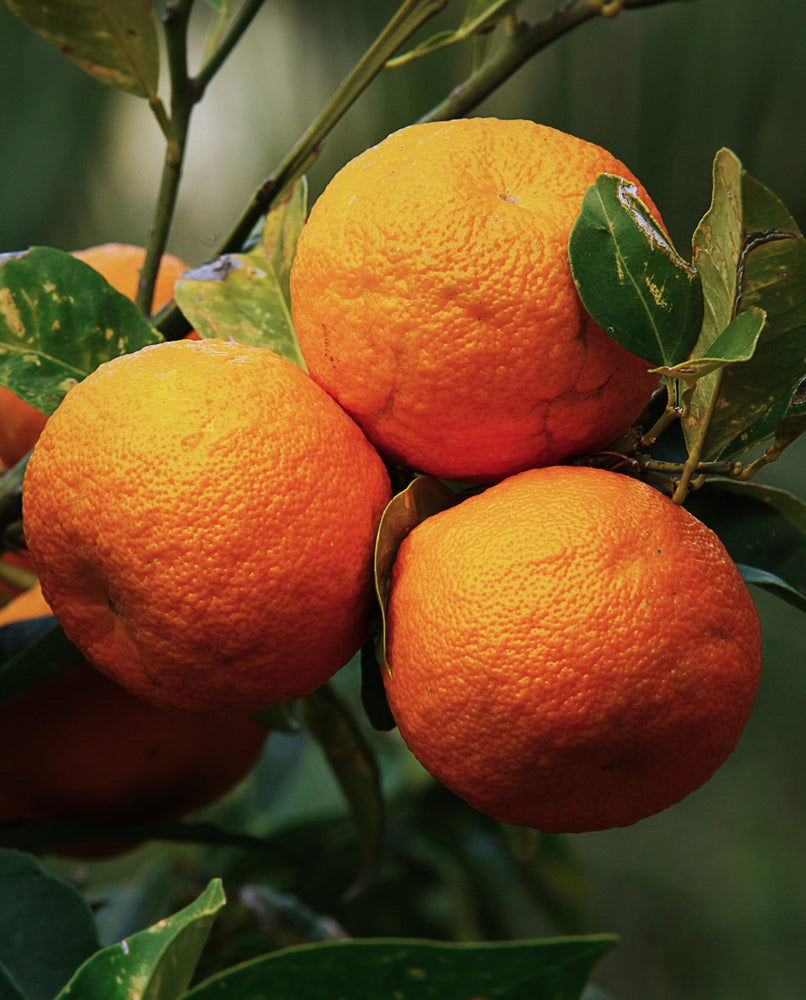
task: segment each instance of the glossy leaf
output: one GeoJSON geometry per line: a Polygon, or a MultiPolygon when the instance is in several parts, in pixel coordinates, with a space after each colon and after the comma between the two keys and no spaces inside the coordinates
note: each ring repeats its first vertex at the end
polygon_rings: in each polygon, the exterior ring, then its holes
{"type": "Polygon", "coordinates": [[[37,0],[6,0],[7,6],[35,31],[99,82],[141,97],[156,95],[159,79],[159,43],[153,7],[149,0],[50,0],[46,5],[37,0]]]}
{"type": "Polygon", "coordinates": [[[702,458],[735,458],[772,437],[797,385],[806,370],[806,243],[796,224],[777,197],[743,171],[737,157],[723,149],[715,157],[712,203],[694,235],[694,260],[702,276],[706,308],[702,332],[693,353],[694,358],[709,356],[715,343],[732,321],[752,309],[762,310],[767,318],[751,359],[706,375],[696,386],[690,400],[690,413],[683,426],[689,447],[703,437],[702,458]]]}
{"type": "Polygon", "coordinates": [[[108,1000],[176,1000],[183,995],[190,981],[218,910],[224,905],[225,899],[220,880],[215,879],[197,899],[178,913],[150,927],[96,953],[83,964],[58,996],[56,1000],[85,1000],[96,997],[108,1000]]]}
{"type": "Polygon", "coordinates": [[[93,915],[85,900],[73,886],[44,870],[31,855],[19,851],[0,849],[0,883],[4,887],[0,897],[0,998],[14,997],[14,987],[25,1000],[51,1000],[81,964],[100,947],[93,915]]]}
{"type": "Polygon", "coordinates": [[[702,297],[700,281],[695,269],[678,255],[660,226],[636,193],[635,185],[614,175],[602,174],[588,189],[569,239],[569,255],[573,277],[582,301],[591,317],[626,349],[656,367],[676,365],[687,357],[697,338],[702,318],[702,297]]]}
{"type": "Polygon", "coordinates": [[[61,251],[44,247],[34,247],[27,251],[0,256],[0,382],[43,413],[51,414],[69,389],[103,362],[119,355],[162,340],[161,336],[126,297],[115,290],[90,266],[61,251]]]}
{"type": "Polygon", "coordinates": [[[376,873],[380,859],[385,823],[384,800],[378,766],[374,753],[347,705],[330,686],[326,685],[301,701],[303,716],[325,755],[332,772],[336,778],[348,804],[358,836],[361,867],[350,893],[354,895],[369,885],[376,873]]]}
{"type": "Polygon", "coordinates": [[[428,476],[419,476],[390,500],[382,516],[376,539],[374,566],[376,595],[381,611],[382,621],[377,646],[378,660],[384,669],[390,669],[386,657],[386,610],[390,592],[392,571],[397,552],[405,537],[422,521],[428,517],[455,504],[458,498],[450,488],[441,480],[428,476]]]}
{"type": "Polygon", "coordinates": [[[686,507],[719,535],[733,560],[742,567],[746,580],[770,590],[801,609],[806,610],[806,502],[783,490],[758,484],[713,479],[687,497],[686,507]]]}
{"type": "Polygon", "coordinates": [[[533,1000],[544,997],[553,1000],[578,1000],[596,962],[617,943],[612,936],[598,935],[587,937],[477,944],[447,944],[428,941],[394,940],[347,940],[288,948],[216,975],[192,989],[184,1000],[319,1000],[323,997],[342,998],[361,996],[361,1000],[482,1000],[533,1000]]]}

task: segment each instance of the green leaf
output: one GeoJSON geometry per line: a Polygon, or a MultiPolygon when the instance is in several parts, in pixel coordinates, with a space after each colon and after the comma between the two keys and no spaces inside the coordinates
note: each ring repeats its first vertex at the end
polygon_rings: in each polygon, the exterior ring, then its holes
{"type": "Polygon", "coordinates": [[[304,364],[291,318],[289,277],[297,240],[305,219],[307,187],[303,179],[267,214],[260,243],[244,253],[225,255],[202,267],[185,273],[175,285],[176,302],[189,321],[201,336],[222,338],[268,348],[303,368],[304,364]]]}
{"type": "Polygon", "coordinates": [[[126,297],[115,290],[90,266],[61,251],[45,247],[35,247],[22,253],[0,255],[0,382],[43,413],[52,414],[69,389],[103,362],[119,355],[162,340],[161,336],[126,297]]]}
{"type": "Polygon", "coordinates": [[[265,1000],[321,1000],[322,996],[338,1000],[360,996],[362,1000],[482,1000],[534,1000],[545,997],[554,1000],[578,1000],[596,962],[617,943],[614,936],[598,935],[586,937],[476,944],[454,944],[406,940],[347,940],[288,948],[211,977],[190,991],[184,1000],[265,1000]]]}
{"type": "Polygon", "coordinates": [[[377,645],[378,660],[384,669],[389,669],[386,653],[386,613],[391,585],[392,571],[397,552],[404,539],[416,525],[430,516],[455,504],[459,497],[442,481],[430,476],[418,476],[407,487],[392,498],[385,509],[377,531],[374,559],[375,590],[382,617],[382,622],[377,645]]]}
{"type": "Polygon", "coordinates": [[[777,488],[752,483],[713,479],[687,497],[686,507],[720,536],[733,560],[742,567],[745,579],[770,590],[801,609],[806,610],[806,503],[790,493],[777,488]]]}
{"type": "Polygon", "coordinates": [[[694,261],[702,276],[705,305],[705,316],[701,335],[693,351],[693,358],[707,357],[727,327],[749,310],[762,310],[767,317],[752,357],[745,362],[711,372],[697,383],[690,400],[690,412],[683,426],[689,448],[703,435],[702,459],[732,459],[772,438],[778,421],[783,417],[796,386],[806,372],[806,242],[794,220],[775,195],[741,169],[740,161],[728,150],[720,150],[714,161],[712,204],[694,234],[694,261]]]}
{"type": "Polygon", "coordinates": [[[694,381],[728,365],[749,360],[753,355],[766,319],[765,313],[759,309],[753,308],[739,314],[722,332],[712,345],[707,356],[689,359],[676,365],[654,369],[661,375],[686,381],[694,381]]]}
{"type": "Polygon", "coordinates": [[[98,81],[138,96],[145,97],[156,94],[159,78],[159,41],[153,7],[149,0],[49,0],[48,4],[37,0],[6,0],[7,6],[31,28],[98,81]]]}
{"type": "Polygon", "coordinates": [[[347,705],[328,684],[301,701],[304,719],[324,753],[329,765],[347,800],[358,836],[361,866],[357,879],[348,895],[357,895],[370,884],[376,873],[380,859],[385,825],[385,810],[379,770],[373,751],[347,705]]]}
{"type": "Polygon", "coordinates": [[[610,174],[601,174],[587,192],[569,238],[569,252],[572,274],[582,302],[592,318],[626,349],[655,367],[676,365],[687,357],[696,340],[702,320],[702,295],[699,277],[695,269],[678,255],[661,227],[638,196],[634,184],[610,174]]]}
{"type": "Polygon", "coordinates": [[[82,965],[55,1000],[99,998],[111,1000],[176,1000],[183,996],[192,976],[216,915],[225,902],[220,879],[214,879],[195,901],[176,914],[150,927],[96,953],[82,965]]]}
{"type": "Polygon", "coordinates": [[[100,947],[93,916],[82,896],[69,884],[44,870],[31,855],[16,850],[0,850],[0,883],[4,887],[0,897],[0,998],[20,996],[30,1000],[50,1000],[80,965],[100,947]]]}
{"type": "Polygon", "coordinates": [[[397,68],[424,56],[461,42],[491,32],[502,19],[519,8],[524,0],[469,0],[463,21],[457,29],[448,29],[437,32],[412,49],[387,61],[386,68],[397,68]]]}

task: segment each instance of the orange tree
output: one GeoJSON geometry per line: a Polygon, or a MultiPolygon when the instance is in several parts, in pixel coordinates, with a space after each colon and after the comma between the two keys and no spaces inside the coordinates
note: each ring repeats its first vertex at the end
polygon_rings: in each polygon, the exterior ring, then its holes
{"type": "MultiPolygon", "coordinates": [[[[58,615],[2,626],[0,697],[16,722],[54,676],[91,665],[126,685],[121,655],[92,657],[98,644],[123,651],[156,690],[169,662],[173,703],[194,705],[192,648],[222,606],[231,625],[204,654],[221,672],[215,690],[238,689],[238,637],[255,632],[248,672],[263,670],[305,673],[306,644],[331,641],[346,615],[341,573],[316,554],[332,546],[318,503],[339,523],[368,489],[364,472],[321,468],[321,490],[293,495],[298,466],[271,447],[272,407],[252,411],[256,387],[207,405],[198,427],[161,409],[129,423],[118,407],[175,406],[175,399],[126,381],[127,361],[195,329],[203,339],[229,340],[228,357],[268,350],[299,366],[300,406],[283,405],[285,419],[327,451],[328,430],[312,430],[301,398],[324,387],[356,418],[385,461],[395,494],[380,515],[349,654],[364,635],[362,651],[298,699],[232,702],[276,733],[245,784],[193,819],[159,825],[96,809],[97,823],[76,822],[73,811],[0,826],[0,995],[12,998],[149,996],[160,1000],[341,995],[376,997],[596,997],[594,966],[617,941],[587,926],[574,851],[551,834],[625,824],[670,805],[707,779],[738,741],[758,685],[758,626],[746,583],[806,607],[806,507],[798,497],[755,480],[800,436],[806,422],[806,243],[792,214],[727,148],[714,155],[711,201],[684,254],[677,251],[652,202],[627,169],[605,152],[570,193],[549,186],[540,170],[563,177],[573,156],[519,148],[486,207],[461,186],[489,151],[471,143],[451,178],[432,163],[433,202],[398,184],[405,163],[372,181],[365,212],[360,161],[337,216],[321,210],[294,256],[307,216],[305,172],[331,131],[377,75],[455,45],[472,49],[473,70],[418,125],[462,118],[548,44],[596,17],[630,16],[663,0],[573,0],[530,22],[517,2],[405,0],[304,134],[255,192],[207,262],[179,279],[175,302],[151,315],[157,273],[174,220],[192,112],[262,4],[221,5],[199,69],[187,67],[193,0],[168,3],[159,23],[146,3],[6,0],[15,14],[99,81],[146,101],[165,140],[165,159],[135,304],[71,254],[39,245],[0,256],[0,384],[47,416],[81,383],[80,421],[54,420],[26,479],[28,455],[6,472],[0,493],[3,550],[30,553],[58,615]],[[58,859],[72,844],[151,843],[79,873],[58,859]],[[70,608],[84,595],[90,570],[100,586],[91,642],[70,608]],[[292,651],[277,648],[275,601],[300,610],[292,651]],[[506,229],[487,265],[469,266],[462,249],[483,260],[484,239],[515,214],[518,234],[506,229]],[[514,466],[500,460],[512,434],[566,443],[543,451],[517,446],[514,466]],[[122,626],[116,512],[134,615],[122,626]],[[188,541],[180,554],[161,537],[165,507],[188,541]],[[238,521],[240,491],[255,496],[248,533],[238,521]],[[550,338],[517,340],[524,324],[550,324],[550,338]],[[463,351],[439,342],[441,308],[463,351]],[[455,19],[434,35],[420,29],[443,9],[455,19]],[[179,493],[171,469],[195,448],[179,493]],[[358,370],[365,405],[338,372],[358,370]],[[328,771],[346,806],[334,821],[328,771]],[[91,393],[108,381],[110,408],[98,407],[91,393]],[[436,352],[413,354],[409,327],[436,352]],[[167,100],[158,89],[162,57],[170,68],[167,100]],[[244,433],[216,434],[234,412],[244,433]],[[452,462],[469,439],[472,467],[452,462]],[[528,420],[538,398],[555,414],[528,420]],[[273,530],[295,555],[275,555],[273,530]],[[150,646],[130,623],[148,620],[150,646]],[[151,462],[147,431],[160,427],[151,462]],[[598,351],[610,367],[584,367],[598,351]],[[207,514],[194,534],[194,503],[207,514]],[[427,439],[423,459],[407,445],[427,439]],[[491,340],[495,351],[465,351],[491,340]]],[[[181,382],[170,365],[151,374],[181,382]]]]}

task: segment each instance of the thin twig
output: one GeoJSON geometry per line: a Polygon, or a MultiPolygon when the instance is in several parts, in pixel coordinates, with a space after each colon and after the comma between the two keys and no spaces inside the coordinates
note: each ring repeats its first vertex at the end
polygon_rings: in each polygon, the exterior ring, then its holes
{"type": "Polygon", "coordinates": [[[424,121],[441,121],[463,116],[478,105],[536,54],[547,46],[583,23],[600,16],[614,17],[617,12],[673,2],[686,2],[686,0],[624,0],[614,8],[612,0],[569,0],[546,17],[532,24],[520,22],[517,27],[476,71],[472,73],[443,100],[419,120],[424,121]]]}

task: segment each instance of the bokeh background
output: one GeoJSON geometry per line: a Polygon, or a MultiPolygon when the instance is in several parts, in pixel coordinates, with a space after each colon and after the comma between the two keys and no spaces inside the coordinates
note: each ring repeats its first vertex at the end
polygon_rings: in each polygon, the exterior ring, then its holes
{"type": "MultiPolygon", "coordinates": [[[[706,786],[675,808],[628,829],[565,839],[555,849],[585,876],[585,930],[617,932],[622,942],[598,969],[597,983],[623,1000],[801,1000],[806,994],[806,790],[804,786],[806,687],[805,619],[799,611],[756,590],[766,647],[764,677],[753,717],[735,754],[706,786]]],[[[806,9],[801,0],[693,0],[636,11],[584,25],[540,54],[479,108],[480,114],[536,119],[600,143],[628,163],[654,197],[681,253],[709,203],[711,161],[720,146],[731,147],[748,171],[776,192],[803,226],[806,222],[806,51],[806,9]]],[[[162,157],[161,137],[143,102],[101,88],[25,28],[0,4],[0,251],[42,244],[69,250],[109,240],[145,243],[162,157]]],[[[270,0],[197,109],[171,249],[194,266],[209,259],[257,184],[272,170],[397,5],[389,0],[270,0]]],[[[464,49],[431,57],[378,79],[334,132],[308,175],[313,198],[344,160],[428,111],[468,70],[469,52],[464,49]]],[[[521,899],[515,881],[501,881],[511,934],[556,933],[562,922],[521,899]]],[[[434,926],[460,937],[478,929],[463,909],[461,884],[450,887],[450,844],[441,857],[443,908],[454,916],[434,926]]],[[[805,448],[797,445],[762,480],[806,496],[805,448]]],[[[274,779],[282,761],[308,759],[299,737],[276,737],[269,767],[274,779]]],[[[457,803],[439,798],[430,814],[455,831],[457,803]]],[[[319,762],[294,772],[308,783],[325,782],[319,762]]],[[[522,14],[532,19],[552,10],[549,2],[523,3],[522,14]]],[[[338,795],[321,795],[322,808],[338,810],[338,795]]],[[[457,18],[450,8],[424,35],[457,18]]],[[[201,14],[195,43],[200,48],[207,19],[201,14]]],[[[400,932],[422,933],[421,925],[400,932]]]]}

